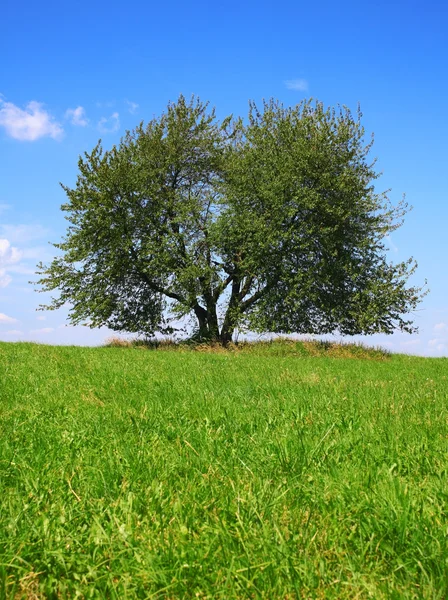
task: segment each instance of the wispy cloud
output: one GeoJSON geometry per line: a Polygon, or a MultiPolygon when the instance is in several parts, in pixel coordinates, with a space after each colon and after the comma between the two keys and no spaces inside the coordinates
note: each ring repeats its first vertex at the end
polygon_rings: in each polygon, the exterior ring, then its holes
{"type": "Polygon", "coordinates": [[[28,275],[34,275],[36,271],[36,262],[51,259],[53,255],[48,246],[34,246],[33,242],[47,236],[49,231],[38,224],[32,225],[20,224],[22,225],[0,224],[0,288],[5,288],[11,283],[12,278],[9,274],[28,275]]]}
{"type": "Polygon", "coordinates": [[[101,118],[98,124],[98,128],[101,133],[112,133],[118,131],[120,127],[119,112],[114,112],[111,116],[107,118],[105,117],[101,118]]]}
{"type": "Polygon", "coordinates": [[[135,114],[137,111],[139,107],[139,104],[136,103],[128,100],[125,100],[126,103],[128,107],[128,111],[132,114],[135,114]]]}
{"type": "Polygon", "coordinates": [[[71,124],[77,126],[84,127],[88,125],[88,121],[84,107],[79,106],[74,109],[68,109],[65,114],[65,118],[70,120],[71,124]]]}
{"type": "Polygon", "coordinates": [[[21,258],[21,252],[15,247],[13,247],[8,239],[0,238],[0,289],[8,286],[12,279],[7,272],[8,268],[9,267],[19,262],[21,258]]]}
{"type": "Polygon", "coordinates": [[[441,322],[432,327],[435,332],[440,332],[447,331],[448,329],[447,323],[441,322]]]}
{"type": "Polygon", "coordinates": [[[400,343],[400,346],[404,348],[410,348],[418,346],[421,344],[421,340],[419,339],[414,338],[414,339],[407,340],[400,343]]]}
{"type": "Polygon", "coordinates": [[[8,286],[11,282],[12,280],[11,275],[7,274],[6,269],[0,268],[0,288],[4,288],[8,286]]]}
{"type": "Polygon", "coordinates": [[[289,80],[283,81],[287,89],[297,91],[307,91],[308,89],[308,81],[304,79],[293,79],[289,80]]]}
{"type": "Polygon", "coordinates": [[[50,327],[48,327],[46,328],[34,329],[30,330],[29,334],[43,334],[50,333],[54,331],[54,328],[50,327]]]}
{"type": "Polygon", "coordinates": [[[39,224],[21,224],[17,225],[7,224],[0,224],[0,238],[7,238],[12,243],[17,243],[21,244],[44,238],[48,236],[49,230],[39,224]]]}
{"type": "Polygon", "coordinates": [[[447,343],[443,340],[439,338],[435,338],[428,341],[428,347],[434,350],[440,351],[444,351],[447,347],[447,343]]]}
{"type": "MultiPolygon", "coordinates": [[[[33,266],[27,266],[24,264],[20,263],[18,264],[9,266],[7,270],[10,274],[11,273],[28,276],[37,274],[36,273],[36,269],[35,265],[33,266]]],[[[44,259],[42,259],[42,262],[44,262],[44,259]]]]}
{"type": "Polygon", "coordinates": [[[3,333],[5,334],[3,335],[20,336],[24,335],[24,332],[19,330],[9,330],[3,333]]]}
{"type": "Polygon", "coordinates": [[[99,108],[110,108],[114,106],[115,105],[115,101],[108,101],[104,102],[96,102],[96,106],[99,108]]]}
{"type": "Polygon", "coordinates": [[[3,313],[0,313],[0,323],[17,323],[18,321],[17,319],[10,317],[3,313]]]}
{"type": "Polygon", "coordinates": [[[393,241],[390,235],[388,235],[385,237],[387,244],[388,242],[389,248],[390,250],[396,253],[397,251],[398,253],[398,248],[393,241]]]}
{"type": "Polygon", "coordinates": [[[43,104],[35,101],[30,101],[24,109],[17,106],[0,98],[0,124],[5,130],[8,136],[21,141],[35,141],[41,138],[48,137],[57,140],[62,138],[64,132],[62,127],[54,118],[50,113],[43,108],[43,104]]]}

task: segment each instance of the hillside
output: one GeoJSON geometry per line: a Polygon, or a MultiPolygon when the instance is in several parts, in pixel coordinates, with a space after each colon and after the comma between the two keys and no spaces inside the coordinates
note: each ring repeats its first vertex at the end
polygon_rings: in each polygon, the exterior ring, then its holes
{"type": "Polygon", "coordinates": [[[150,351],[140,348],[82,348],[0,343],[0,598],[209,598],[445,598],[448,593],[448,360],[410,357],[363,350],[289,344],[267,344],[238,351],[150,351]]]}

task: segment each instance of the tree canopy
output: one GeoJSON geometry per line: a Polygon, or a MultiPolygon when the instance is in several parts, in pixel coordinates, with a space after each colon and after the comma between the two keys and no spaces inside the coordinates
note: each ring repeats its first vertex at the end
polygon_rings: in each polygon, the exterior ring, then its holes
{"type": "Polygon", "coordinates": [[[407,284],[416,267],[413,259],[393,265],[387,258],[386,237],[401,225],[408,206],[403,201],[393,207],[386,192],[377,193],[375,161],[369,159],[372,142],[365,143],[360,111],[354,117],[348,108],[325,108],[322,103],[305,101],[294,107],[285,107],[272,99],[260,108],[251,102],[247,119],[229,117],[220,122],[209,105],[194,97],[188,102],[182,95],[164,114],[126,134],[118,145],[104,152],[101,143],[78,160],[79,174],[74,188],[63,186],[68,200],[62,207],[69,224],[65,238],[54,245],[60,252],[49,265],[38,264],[41,291],[60,291],[43,309],[57,309],[68,302],[70,322],[148,335],[171,332],[173,320],[190,315],[196,320],[195,337],[229,343],[237,327],[257,332],[326,334],[336,332],[345,335],[416,331],[409,314],[422,298],[422,289],[407,284]]]}

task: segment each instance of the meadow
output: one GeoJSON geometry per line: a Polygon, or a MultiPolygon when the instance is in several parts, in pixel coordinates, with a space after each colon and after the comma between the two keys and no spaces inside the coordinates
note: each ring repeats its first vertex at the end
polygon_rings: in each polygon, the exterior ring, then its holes
{"type": "Polygon", "coordinates": [[[0,343],[0,599],[72,598],[258,598],[275,599],[316,598],[355,599],[448,598],[448,359],[431,359],[285,341],[215,352],[172,348],[153,350],[136,347],[82,348],[0,343]]]}

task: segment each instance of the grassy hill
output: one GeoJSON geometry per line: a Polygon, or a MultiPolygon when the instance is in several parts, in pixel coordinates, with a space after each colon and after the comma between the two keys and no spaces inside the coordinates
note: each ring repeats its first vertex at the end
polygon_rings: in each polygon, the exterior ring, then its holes
{"type": "Polygon", "coordinates": [[[447,598],[448,590],[448,360],[391,355],[362,349],[287,342],[245,347],[228,351],[150,351],[136,347],[82,348],[0,343],[0,598],[340,598],[447,598]]]}

